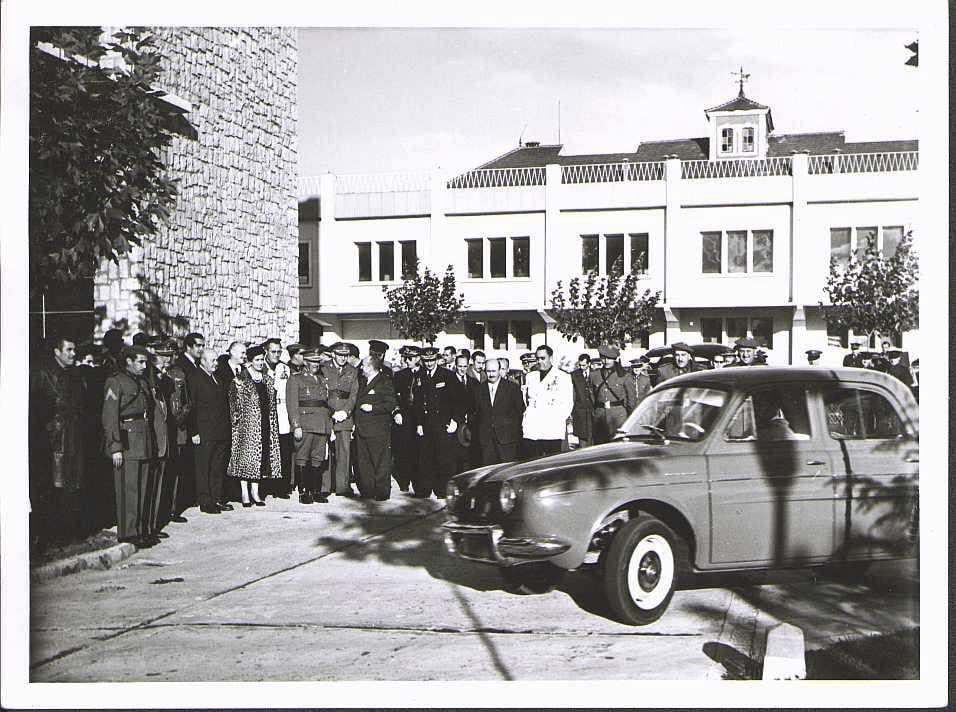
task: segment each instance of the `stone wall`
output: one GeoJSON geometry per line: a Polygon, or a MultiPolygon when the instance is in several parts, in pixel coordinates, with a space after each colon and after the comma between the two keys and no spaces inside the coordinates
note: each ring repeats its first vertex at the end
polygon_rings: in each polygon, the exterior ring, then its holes
{"type": "Polygon", "coordinates": [[[179,198],[170,225],[116,265],[106,264],[96,277],[94,296],[100,317],[99,335],[115,324],[126,328],[128,336],[138,331],[174,333],[203,332],[210,347],[222,349],[233,339],[257,342],[275,335],[287,343],[298,338],[298,231],[296,185],[297,41],[295,28],[155,28],[165,60],[161,87],[193,104],[188,117],[199,133],[198,141],[176,138],[164,158],[172,177],[179,179],[179,198]]]}

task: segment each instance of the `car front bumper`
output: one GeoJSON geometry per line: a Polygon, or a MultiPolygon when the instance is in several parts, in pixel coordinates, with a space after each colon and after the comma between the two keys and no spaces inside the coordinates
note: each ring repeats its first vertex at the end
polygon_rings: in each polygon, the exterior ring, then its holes
{"type": "Polygon", "coordinates": [[[443,526],[445,543],[449,553],[465,559],[502,566],[511,566],[523,563],[546,560],[563,553],[571,548],[571,544],[556,537],[545,536],[539,537],[504,537],[502,528],[497,525],[487,525],[467,524],[449,520],[443,526]]]}

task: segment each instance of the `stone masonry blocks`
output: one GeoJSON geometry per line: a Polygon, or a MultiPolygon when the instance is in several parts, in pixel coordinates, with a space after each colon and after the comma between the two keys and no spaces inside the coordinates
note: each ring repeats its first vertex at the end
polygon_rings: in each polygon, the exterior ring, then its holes
{"type": "Polygon", "coordinates": [[[179,198],[169,225],[132,254],[128,266],[105,265],[96,278],[98,305],[105,309],[107,318],[99,330],[100,334],[123,314],[130,314],[129,332],[164,329],[180,335],[192,330],[203,332],[211,348],[224,349],[234,338],[257,342],[276,335],[286,344],[298,338],[298,232],[296,191],[297,41],[295,28],[161,27],[154,29],[165,58],[161,87],[193,104],[188,116],[200,135],[197,141],[175,138],[164,157],[172,177],[179,180],[179,198]],[[137,315],[141,294],[147,294],[161,306],[162,315],[147,318],[137,315]],[[139,283],[140,296],[132,294],[133,277],[139,283]]]}

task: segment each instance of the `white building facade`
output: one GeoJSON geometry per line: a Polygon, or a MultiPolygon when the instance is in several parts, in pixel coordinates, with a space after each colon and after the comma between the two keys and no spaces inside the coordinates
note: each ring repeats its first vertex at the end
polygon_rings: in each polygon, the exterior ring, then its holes
{"type": "MultiPolygon", "coordinates": [[[[567,342],[555,329],[549,306],[556,285],[594,269],[604,276],[615,264],[641,272],[641,286],[661,293],[656,324],[634,352],[679,341],[732,343],[737,337],[752,336],[763,346],[771,364],[805,363],[804,350],[819,347],[825,364],[841,364],[850,334],[827,325],[821,307],[831,256],[846,260],[851,250],[873,239],[888,255],[906,232],[917,236],[918,150],[916,141],[846,142],[842,132],[775,135],[770,109],[746,98],[741,91],[736,99],[707,111],[708,137],[642,143],[634,153],[562,156],[560,147],[529,143],[465,174],[425,173],[300,177],[300,310],[303,322],[314,326],[313,341],[380,339],[396,346],[406,342],[388,323],[382,286],[398,285],[418,260],[439,274],[452,265],[467,306],[465,319],[441,334],[435,343],[516,356],[546,342],[562,355],[577,355],[584,344],[567,342]]],[[[916,332],[896,336],[909,351],[918,352],[916,332]]]]}

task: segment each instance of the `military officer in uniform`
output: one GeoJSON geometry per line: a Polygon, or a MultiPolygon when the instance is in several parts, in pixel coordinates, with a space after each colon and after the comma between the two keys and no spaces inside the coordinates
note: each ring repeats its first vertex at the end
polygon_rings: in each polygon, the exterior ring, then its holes
{"type": "Polygon", "coordinates": [[[910,388],[914,385],[914,379],[910,367],[906,365],[903,361],[904,352],[900,350],[891,348],[884,353],[888,361],[888,366],[885,372],[899,380],[910,388]]]}
{"type": "Polygon", "coordinates": [[[845,356],[843,362],[843,367],[848,367],[863,368],[863,361],[860,349],[862,344],[858,341],[854,341],[850,343],[851,353],[845,356]]]}
{"type": "Polygon", "coordinates": [[[352,430],[354,426],[352,415],[355,405],[359,388],[358,371],[347,362],[352,351],[347,343],[339,342],[332,346],[332,362],[323,366],[322,371],[328,384],[334,444],[334,459],[333,476],[334,492],[341,496],[349,496],[353,494],[349,483],[350,475],[352,430]]]}
{"type": "Polygon", "coordinates": [[[690,348],[686,343],[678,342],[671,346],[673,361],[660,366],[658,370],[658,384],[676,376],[701,370],[694,361],[690,348]]]}
{"type": "Polygon", "coordinates": [[[630,362],[631,372],[626,382],[629,390],[630,399],[632,404],[631,409],[632,411],[649,391],[652,387],[649,372],[649,363],[647,357],[634,357],[630,362]]]}
{"type": "Polygon", "coordinates": [[[123,349],[121,356],[124,368],[106,379],[102,417],[105,453],[112,458],[117,520],[117,534],[120,542],[129,542],[141,547],[153,546],[159,540],[149,534],[147,495],[150,471],[157,454],[155,435],[151,419],[155,405],[150,389],[143,376],[148,362],[148,353],[143,346],[130,346],[123,349]]]}
{"type": "Polygon", "coordinates": [[[407,365],[394,374],[394,387],[397,404],[396,410],[393,414],[392,447],[395,468],[394,477],[401,491],[408,492],[410,484],[418,465],[419,439],[416,433],[413,418],[415,399],[415,394],[421,387],[420,381],[422,372],[420,350],[416,345],[404,345],[401,350],[401,354],[407,365]]]}
{"type": "Polygon", "coordinates": [[[298,474],[299,501],[304,504],[325,503],[332,490],[332,475],[328,460],[329,437],[332,430],[331,409],[328,383],[320,367],[321,355],[317,350],[302,351],[305,369],[291,375],[286,385],[285,401],[295,448],[295,461],[298,474]]]}
{"type": "Polygon", "coordinates": [[[416,433],[420,440],[418,470],[412,478],[415,496],[427,498],[433,491],[438,498],[444,498],[447,481],[453,471],[455,454],[458,443],[456,434],[465,417],[464,408],[466,397],[464,389],[451,371],[438,365],[438,350],[432,346],[422,350],[424,368],[416,382],[413,411],[416,433]]]}
{"type": "Polygon", "coordinates": [[[610,441],[633,408],[632,397],[626,383],[628,377],[621,370],[617,360],[620,355],[619,349],[611,345],[603,345],[597,350],[603,361],[601,368],[590,373],[589,379],[593,395],[594,410],[592,431],[595,444],[605,443],[610,441]]]}
{"type": "Polygon", "coordinates": [[[808,365],[813,366],[819,365],[819,361],[822,355],[822,351],[817,349],[809,349],[805,351],[808,361],[808,365]]]}
{"type": "Polygon", "coordinates": [[[379,340],[369,340],[369,354],[377,357],[381,363],[380,372],[390,378],[394,377],[393,369],[385,363],[385,356],[388,351],[388,346],[386,343],[379,340]]]}

